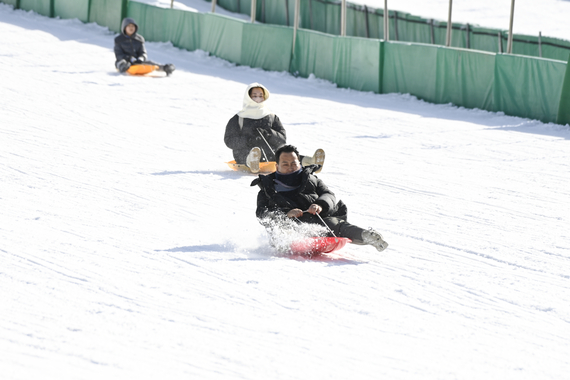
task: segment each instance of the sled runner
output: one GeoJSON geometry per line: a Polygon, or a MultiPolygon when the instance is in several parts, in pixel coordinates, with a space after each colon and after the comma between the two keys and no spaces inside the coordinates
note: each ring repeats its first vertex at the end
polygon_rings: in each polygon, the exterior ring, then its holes
{"type": "MultiPolygon", "coordinates": [[[[262,173],[271,173],[275,171],[276,171],[276,163],[272,161],[268,162],[260,162],[259,165],[259,172],[262,173]]],[[[248,172],[252,172],[251,171],[247,165],[243,164],[237,164],[235,160],[231,161],[225,163],[233,170],[236,171],[248,172]]]]}
{"type": "Polygon", "coordinates": [[[352,241],[348,238],[336,237],[313,237],[309,238],[306,238],[292,243],[290,248],[293,255],[308,255],[315,254],[330,253],[339,250],[344,247],[348,243],[352,241]]]}

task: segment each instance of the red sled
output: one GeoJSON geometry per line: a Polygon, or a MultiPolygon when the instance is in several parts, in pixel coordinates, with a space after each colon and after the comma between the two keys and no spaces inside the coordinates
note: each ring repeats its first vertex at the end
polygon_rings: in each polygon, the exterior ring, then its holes
{"type": "Polygon", "coordinates": [[[351,240],[347,238],[331,237],[312,237],[293,242],[290,247],[292,254],[297,255],[306,255],[326,253],[330,253],[339,250],[345,246],[346,244],[351,242],[351,240]]]}

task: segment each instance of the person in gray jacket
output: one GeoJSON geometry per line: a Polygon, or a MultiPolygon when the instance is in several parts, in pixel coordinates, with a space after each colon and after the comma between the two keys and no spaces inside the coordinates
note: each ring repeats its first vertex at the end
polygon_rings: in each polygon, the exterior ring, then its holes
{"type": "Polygon", "coordinates": [[[277,172],[267,175],[260,175],[251,184],[260,188],[257,198],[256,215],[261,224],[266,226],[274,224],[287,228],[290,222],[316,224],[322,225],[324,223],[335,236],[349,238],[354,244],[371,245],[381,252],[388,247],[388,243],[384,240],[381,234],[373,229],[364,229],[352,224],[347,221],[347,206],[341,201],[337,201],[334,193],[327,187],[323,181],[313,174],[318,167],[317,165],[301,166],[298,149],[291,145],[284,145],[275,152],[277,168],[277,172]]]}
{"type": "Polygon", "coordinates": [[[163,65],[152,61],[149,61],[145,46],[145,40],[143,36],[137,33],[139,27],[133,18],[126,18],[122,20],[121,29],[121,34],[115,38],[114,51],[116,58],[115,67],[122,73],[126,72],[132,65],[143,64],[157,65],[160,71],[164,71],[169,76],[175,69],[174,65],[170,64],[163,65]]]}

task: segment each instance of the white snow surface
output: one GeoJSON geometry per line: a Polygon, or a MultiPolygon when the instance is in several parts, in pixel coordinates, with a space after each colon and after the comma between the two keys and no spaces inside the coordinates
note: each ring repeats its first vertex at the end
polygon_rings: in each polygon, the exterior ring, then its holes
{"type": "MultiPolygon", "coordinates": [[[[567,19],[570,12],[570,0],[516,0],[513,21],[513,33],[537,36],[541,32],[542,36],[553,37],[570,40],[570,24],[567,19]]],[[[508,30],[510,21],[511,0],[452,0],[452,23],[467,23],[484,27],[508,30]]],[[[389,10],[406,12],[416,16],[443,21],[448,21],[449,0],[400,0],[396,1],[388,0],[388,6],[389,10]]],[[[211,3],[203,0],[177,0],[173,2],[169,0],[133,0],[139,2],[167,8],[183,9],[192,11],[211,12],[211,3]]],[[[384,0],[349,0],[350,3],[366,5],[372,8],[384,9],[384,0]]],[[[215,12],[247,20],[250,16],[229,12],[218,6],[215,12]]]]}
{"type": "Polygon", "coordinates": [[[146,43],[151,60],[174,63],[178,69],[169,79],[122,76],[114,70],[113,33],[102,27],[73,20],[51,19],[0,4],[0,371],[2,379],[565,379],[570,372],[570,127],[483,111],[425,103],[410,95],[366,93],[339,88],[327,81],[237,66],[199,51],[187,52],[166,43],[146,43]],[[381,231],[391,246],[381,254],[369,246],[347,245],[337,257],[297,261],[274,253],[254,214],[257,189],[249,186],[254,176],[230,171],[224,162],[232,158],[222,139],[227,121],[240,109],[244,87],[257,80],[272,91],[271,106],[287,128],[288,141],[308,153],[323,147],[327,156],[320,178],[349,206],[349,222],[381,231]]]}

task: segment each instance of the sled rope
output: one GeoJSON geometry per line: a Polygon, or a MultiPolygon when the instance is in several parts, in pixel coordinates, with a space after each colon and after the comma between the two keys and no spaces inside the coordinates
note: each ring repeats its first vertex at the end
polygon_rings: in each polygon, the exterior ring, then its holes
{"type": "MultiPolygon", "coordinates": [[[[315,215],[319,218],[322,223],[332,235],[335,239],[335,242],[338,242],[338,238],[334,233],[324,221],[317,212],[315,215]]],[[[303,211],[303,213],[307,213],[309,211],[307,210],[305,211],[303,211]]],[[[299,219],[295,217],[296,220],[300,222],[300,220],[299,219]]]]}
{"type": "Polygon", "coordinates": [[[274,155],[275,153],[265,138],[261,132],[259,128],[256,128],[256,130],[257,130],[259,134],[265,142],[267,146],[271,151],[274,155]]]}

